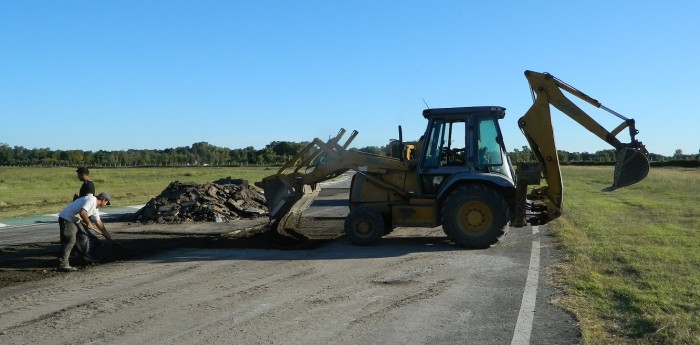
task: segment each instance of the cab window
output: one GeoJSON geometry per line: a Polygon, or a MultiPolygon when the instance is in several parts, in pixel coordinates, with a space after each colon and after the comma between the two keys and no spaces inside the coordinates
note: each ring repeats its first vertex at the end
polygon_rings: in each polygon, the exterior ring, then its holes
{"type": "Polygon", "coordinates": [[[439,119],[434,121],[429,134],[427,150],[423,164],[423,168],[434,168],[450,166],[464,166],[466,162],[465,156],[466,152],[465,146],[466,132],[465,122],[461,121],[447,121],[439,119]]]}
{"type": "Polygon", "coordinates": [[[483,119],[479,121],[478,130],[478,145],[476,159],[477,157],[477,167],[501,166],[503,163],[500,141],[500,134],[495,119],[483,119]]]}

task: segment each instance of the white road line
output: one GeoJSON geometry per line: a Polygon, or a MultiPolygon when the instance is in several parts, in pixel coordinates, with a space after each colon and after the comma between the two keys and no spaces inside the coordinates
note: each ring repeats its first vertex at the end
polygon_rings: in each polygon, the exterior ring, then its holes
{"type": "MultiPolygon", "coordinates": [[[[540,254],[540,242],[538,237],[533,238],[529,268],[522,300],[521,305],[512,340],[511,345],[530,344],[530,339],[534,317],[538,283],[540,254]]],[[[533,235],[540,231],[537,226],[532,226],[533,235]]]]}

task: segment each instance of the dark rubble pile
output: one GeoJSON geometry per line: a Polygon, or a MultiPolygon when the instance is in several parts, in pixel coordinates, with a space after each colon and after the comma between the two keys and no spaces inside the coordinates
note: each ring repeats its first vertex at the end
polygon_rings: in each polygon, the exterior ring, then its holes
{"type": "Polygon", "coordinates": [[[234,221],[241,218],[251,218],[266,215],[267,211],[265,204],[265,199],[263,195],[248,185],[247,181],[234,179],[229,177],[211,183],[199,184],[191,182],[184,183],[177,181],[170,183],[162,193],[151,200],[142,208],[133,215],[132,221],[167,223],[171,222],[204,221],[223,222],[234,221]]]}

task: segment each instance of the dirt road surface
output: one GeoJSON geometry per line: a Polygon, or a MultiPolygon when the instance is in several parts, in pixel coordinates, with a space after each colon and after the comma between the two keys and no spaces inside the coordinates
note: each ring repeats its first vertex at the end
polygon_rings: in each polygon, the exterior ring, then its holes
{"type": "MultiPolygon", "coordinates": [[[[231,235],[229,223],[159,224],[154,225],[108,224],[120,243],[131,250],[105,245],[96,251],[102,263],[69,274],[55,271],[57,242],[43,242],[0,248],[0,344],[427,344],[575,344],[581,340],[574,318],[551,303],[558,296],[547,283],[554,258],[560,257],[545,227],[511,229],[499,244],[485,250],[463,250],[449,242],[441,229],[398,228],[375,246],[357,247],[342,237],[342,218],[334,217],[326,219],[310,218],[302,225],[307,234],[313,234],[311,241],[296,242],[270,241],[263,236],[253,236],[255,221],[231,235]]],[[[323,212],[330,215],[344,207],[330,195],[309,213],[323,212]]]]}
{"type": "MultiPolygon", "coordinates": [[[[546,235],[514,230],[499,244],[487,250],[462,250],[449,243],[440,229],[400,228],[377,246],[358,247],[341,238],[316,242],[313,246],[293,249],[257,248],[252,245],[229,247],[225,244],[200,243],[199,248],[177,247],[149,256],[129,258],[86,268],[72,274],[55,274],[46,278],[0,289],[0,344],[69,344],[112,343],[135,344],[367,344],[501,344],[516,343],[516,327],[530,260],[522,260],[519,251],[529,252],[534,236],[540,240],[544,259],[552,248],[546,235]]],[[[578,335],[571,317],[551,305],[549,292],[540,290],[529,343],[578,343],[578,335]],[[564,318],[564,326],[551,327],[550,323],[561,323],[564,318]]],[[[340,230],[342,223],[323,225],[340,230]]]]}

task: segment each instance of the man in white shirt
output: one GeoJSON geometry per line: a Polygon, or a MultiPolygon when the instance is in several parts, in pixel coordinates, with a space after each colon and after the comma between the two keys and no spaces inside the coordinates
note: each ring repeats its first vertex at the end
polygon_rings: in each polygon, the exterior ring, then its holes
{"type": "Polygon", "coordinates": [[[86,235],[79,229],[78,225],[82,222],[88,230],[97,231],[106,238],[111,239],[111,235],[105,227],[99,216],[98,208],[104,207],[111,204],[111,196],[107,193],[103,192],[96,196],[90,195],[77,199],[67,206],[59,215],[59,221],[61,244],[61,256],[59,259],[59,271],[70,272],[78,270],[69,264],[69,259],[71,251],[75,247],[82,260],[88,263],[95,262],[90,256],[88,250],[88,240],[86,235]],[[90,217],[94,217],[95,221],[93,225],[90,217]]]}

